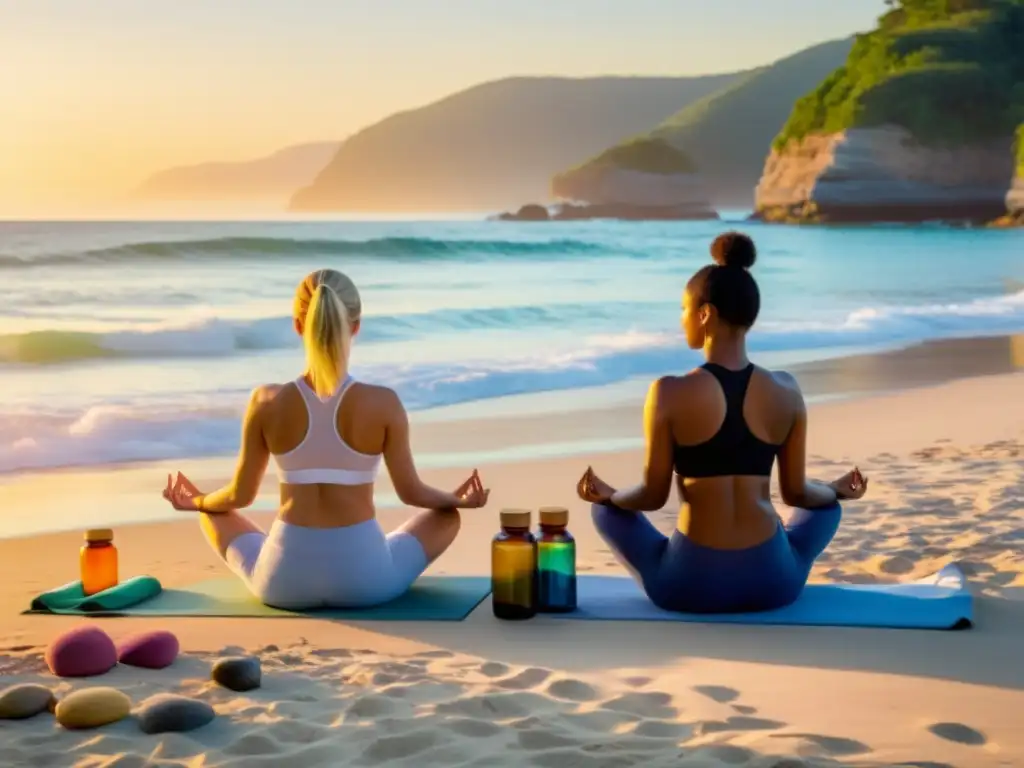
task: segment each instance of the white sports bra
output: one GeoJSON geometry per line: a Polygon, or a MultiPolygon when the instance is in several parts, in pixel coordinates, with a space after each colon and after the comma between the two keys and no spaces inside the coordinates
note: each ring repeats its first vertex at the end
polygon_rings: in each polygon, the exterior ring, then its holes
{"type": "Polygon", "coordinates": [[[295,384],[304,401],[308,416],[308,426],[306,434],[298,446],[284,454],[274,454],[280,482],[294,485],[327,484],[352,486],[374,483],[379,470],[382,455],[363,454],[350,447],[337,432],[337,415],[342,399],[354,380],[348,375],[332,396],[322,400],[308,385],[301,376],[295,384]]]}

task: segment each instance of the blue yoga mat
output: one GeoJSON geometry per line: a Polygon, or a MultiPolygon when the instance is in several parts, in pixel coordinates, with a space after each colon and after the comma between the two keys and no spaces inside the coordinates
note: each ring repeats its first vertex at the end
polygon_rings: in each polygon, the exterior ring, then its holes
{"type": "Polygon", "coordinates": [[[623,576],[580,576],[578,582],[578,610],[565,614],[550,614],[551,618],[570,620],[666,621],[700,623],[870,627],[882,628],[957,629],[970,627],[972,623],[972,599],[963,574],[956,565],[949,565],[933,576],[915,582],[887,585],[859,585],[813,584],[807,586],[799,599],[792,605],[772,611],[738,614],[685,614],[666,611],[654,606],[633,579],[623,576]]]}
{"type": "Polygon", "coordinates": [[[209,580],[181,589],[163,589],[159,594],[136,605],[121,607],[116,610],[84,609],[80,606],[44,609],[34,606],[26,613],[46,613],[67,615],[165,617],[180,616],[205,617],[302,618],[322,618],[346,620],[387,621],[458,621],[464,619],[491,592],[491,580],[487,577],[424,576],[419,579],[408,592],[395,600],[377,607],[361,609],[322,609],[306,611],[289,611],[268,607],[251,595],[239,579],[233,577],[209,580]]]}

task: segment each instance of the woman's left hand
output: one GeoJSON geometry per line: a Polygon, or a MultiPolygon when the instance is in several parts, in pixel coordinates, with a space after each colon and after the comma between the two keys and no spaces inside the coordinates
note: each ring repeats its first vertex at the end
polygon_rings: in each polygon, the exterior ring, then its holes
{"type": "Polygon", "coordinates": [[[589,466],[577,484],[577,494],[581,500],[592,503],[607,503],[617,490],[599,478],[589,466]]]}
{"type": "Polygon", "coordinates": [[[163,490],[162,496],[168,500],[174,509],[181,511],[197,511],[196,497],[202,495],[197,487],[185,476],[179,471],[176,482],[172,482],[172,476],[168,473],[167,485],[163,490]]]}

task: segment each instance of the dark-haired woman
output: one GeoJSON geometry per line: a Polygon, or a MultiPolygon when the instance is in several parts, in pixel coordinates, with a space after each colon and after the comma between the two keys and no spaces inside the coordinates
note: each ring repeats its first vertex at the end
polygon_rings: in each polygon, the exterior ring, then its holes
{"type": "Polygon", "coordinates": [[[719,235],[711,247],[714,263],[699,270],[688,282],[683,298],[682,325],[690,348],[703,350],[707,363],[683,376],[666,376],[651,384],[645,407],[646,460],[642,483],[632,489],[614,490],[589,468],[578,483],[579,497],[592,503],[593,520],[600,535],[634,575],[655,604],[667,610],[703,613],[742,612],[775,609],[795,601],[804,587],[813,563],[833,538],[841,518],[840,500],[862,498],[868,483],[856,468],[829,485],[806,479],[807,410],[799,388],[792,375],[763,369],[748,361],[745,340],[761,309],[759,290],[749,271],[757,258],[753,240],[739,232],[719,235]],[[674,469],[682,502],[675,531],[667,538],[641,513],[662,509],[668,500],[674,469]],[[777,458],[782,500],[797,510],[784,527],[770,500],[770,475],[777,458]]]}

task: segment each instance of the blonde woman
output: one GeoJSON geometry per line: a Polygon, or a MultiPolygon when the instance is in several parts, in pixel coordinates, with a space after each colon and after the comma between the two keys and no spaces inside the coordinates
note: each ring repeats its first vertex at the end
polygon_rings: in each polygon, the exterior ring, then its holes
{"type": "Polygon", "coordinates": [[[307,275],[296,291],[293,314],[295,331],[304,341],[307,370],[292,383],[262,385],[253,392],[243,421],[242,442],[234,479],[219,490],[205,495],[180,473],[174,483],[169,475],[163,495],[176,509],[200,512],[203,534],[228,565],[265,604],[286,609],[371,606],[392,600],[406,591],[425,568],[450,546],[460,529],[459,509],[484,507],[489,495],[476,471],[453,493],[426,486],[417,473],[410,447],[407,414],[397,395],[390,389],[354,381],[347,373],[351,343],[360,330],[362,305],[357,288],[345,274],[325,268],[307,275]],[[397,530],[385,536],[376,518],[373,500],[374,483],[383,457],[399,499],[406,505],[423,509],[397,530]],[[237,511],[254,503],[271,456],[276,460],[280,482],[280,511],[267,534],[237,511]]]}

